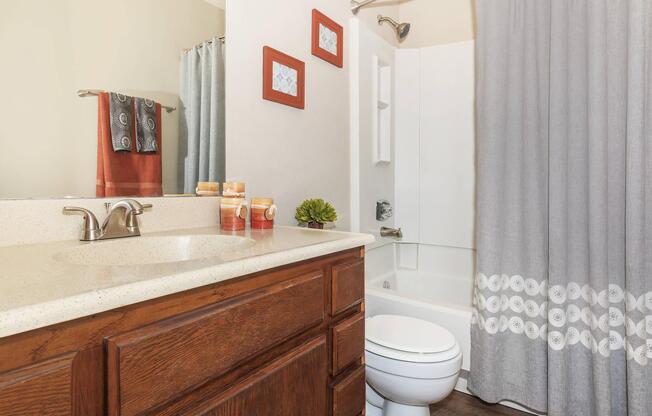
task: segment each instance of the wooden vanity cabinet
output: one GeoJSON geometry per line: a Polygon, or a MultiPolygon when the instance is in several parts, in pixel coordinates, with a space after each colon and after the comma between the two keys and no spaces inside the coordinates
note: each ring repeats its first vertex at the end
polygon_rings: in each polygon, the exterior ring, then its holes
{"type": "Polygon", "coordinates": [[[356,416],[364,413],[364,250],[359,248],[246,276],[0,339],[0,416],[9,415],[177,415],[356,416]]]}

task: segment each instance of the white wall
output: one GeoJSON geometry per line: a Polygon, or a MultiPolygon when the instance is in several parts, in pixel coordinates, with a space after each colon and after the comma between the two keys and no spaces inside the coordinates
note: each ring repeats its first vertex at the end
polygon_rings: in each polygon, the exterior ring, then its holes
{"type": "Polygon", "coordinates": [[[468,41],[414,49],[397,49],[396,60],[397,132],[396,173],[397,225],[403,227],[405,243],[420,243],[411,263],[403,266],[422,270],[438,270],[440,274],[471,279],[474,263],[475,178],[474,75],[474,41],[468,41]]]}
{"type": "Polygon", "coordinates": [[[396,51],[395,104],[397,109],[396,114],[395,137],[396,143],[395,150],[395,197],[396,201],[395,224],[402,228],[404,242],[416,243],[420,242],[420,131],[421,109],[421,74],[420,49],[400,49],[396,51]]]}
{"type": "MultiPolygon", "coordinates": [[[[3,0],[0,18],[0,43],[3,47],[0,111],[3,121],[0,125],[0,196],[18,198],[73,195],[86,197],[95,195],[97,126],[97,100],[93,98],[77,98],[77,89],[107,89],[150,98],[172,106],[178,106],[179,77],[179,55],[183,49],[222,33],[224,29],[224,11],[201,0],[57,0],[3,0]]],[[[176,192],[178,113],[163,113],[164,192],[176,192]]]]}
{"type": "Polygon", "coordinates": [[[344,37],[348,36],[348,20],[351,15],[348,0],[280,0],[270,1],[248,0],[227,0],[226,102],[227,178],[246,181],[248,197],[273,197],[279,207],[278,224],[296,224],[293,211],[304,198],[321,197],[333,203],[339,214],[338,229],[347,229],[349,225],[349,76],[348,48],[345,42],[344,68],[340,69],[311,55],[311,10],[317,8],[344,27],[344,37]],[[262,99],[262,48],[267,45],[306,62],[306,94],[305,109],[301,110],[262,99]]]}
{"type": "Polygon", "coordinates": [[[475,145],[474,90],[474,41],[468,41],[424,48],[420,50],[421,85],[420,154],[420,236],[420,243],[466,248],[474,248],[475,145]]]}
{"type": "MultiPolygon", "coordinates": [[[[378,105],[373,93],[374,87],[374,69],[372,65],[374,56],[391,68],[393,78],[394,72],[395,47],[365,26],[361,24],[359,36],[359,107],[359,164],[360,226],[360,232],[378,232],[381,226],[393,227],[394,223],[394,217],[382,222],[376,221],[376,201],[381,200],[388,200],[394,206],[394,130],[394,120],[392,120],[391,143],[391,163],[375,163],[373,156],[374,146],[373,124],[374,120],[373,114],[376,110],[378,105]]],[[[390,102],[394,105],[393,93],[390,102]]]]}

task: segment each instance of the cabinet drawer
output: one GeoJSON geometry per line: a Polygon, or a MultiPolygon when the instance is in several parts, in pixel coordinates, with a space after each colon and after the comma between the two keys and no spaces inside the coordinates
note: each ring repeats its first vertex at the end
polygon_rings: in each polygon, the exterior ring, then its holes
{"type": "Polygon", "coordinates": [[[360,360],[364,353],[365,338],[364,329],[364,313],[360,312],[336,325],[332,330],[332,338],[333,346],[332,351],[333,355],[332,360],[332,374],[337,374],[342,370],[353,363],[360,360]]]}
{"type": "Polygon", "coordinates": [[[264,367],[218,396],[185,413],[184,416],[226,416],[249,415],[283,416],[296,415],[327,416],[327,390],[328,381],[327,358],[328,352],[325,335],[314,340],[295,349],[264,367]]]}
{"type": "Polygon", "coordinates": [[[354,262],[341,264],[337,265],[332,268],[332,285],[331,308],[331,315],[336,315],[361,302],[364,297],[364,260],[361,259],[354,262]]]}
{"type": "Polygon", "coordinates": [[[333,387],[333,416],[357,416],[362,412],[365,406],[365,377],[364,366],[361,366],[333,387]]]}
{"type": "Polygon", "coordinates": [[[75,354],[72,353],[0,375],[0,415],[68,415],[72,414],[72,364],[75,354]]]}
{"type": "Polygon", "coordinates": [[[174,318],[159,322],[107,340],[108,405],[109,415],[135,415],[163,404],[190,389],[229,371],[248,359],[323,321],[324,317],[324,278],[321,271],[315,271],[272,286],[257,290],[249,294],[174,318]]]}

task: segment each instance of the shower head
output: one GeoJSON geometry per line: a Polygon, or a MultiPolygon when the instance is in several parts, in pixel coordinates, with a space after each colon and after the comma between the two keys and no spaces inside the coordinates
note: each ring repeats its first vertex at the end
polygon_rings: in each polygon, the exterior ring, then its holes
{"type": "Polygon", "coordinates": [[[381,24],[384,22],[387,22],[394,27],[399,41],[403,41],[408,35],[411,27],[410,23],[399,23],[394,20],[390,18],[379,15],[378,18],[378,23],[381,24]]]}

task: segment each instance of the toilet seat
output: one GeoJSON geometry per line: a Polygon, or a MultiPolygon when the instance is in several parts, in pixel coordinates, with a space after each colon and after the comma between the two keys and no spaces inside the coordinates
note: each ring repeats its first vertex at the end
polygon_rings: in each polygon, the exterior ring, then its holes
{"type": "MultiPolygon", "coordinates": [[[[384,399],[382,414],[395,415],[430,415],[429,405],[442,400],[452,392],[458,380],[463,358],[461,350],[453,335],[442,327],[426,321],[408,317],[393,315],[379,315],[367,319],[365,333],[365,362],[367,383],[384,399]]],[[[369,410],[379,410],[379,406],[373,407],[370,403],[369,410]]]]}
{"type": "Polygon", "coordinates": [[[378,315],[366,319],[365,339],[365,349],[375,355],[401,361],[417,363],[439,363],[453,360],[459,356],[461,352],[460,348],[453,335],[443,327],[427,321],[405,316],[393,315],[378,315]]]}

